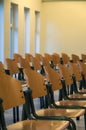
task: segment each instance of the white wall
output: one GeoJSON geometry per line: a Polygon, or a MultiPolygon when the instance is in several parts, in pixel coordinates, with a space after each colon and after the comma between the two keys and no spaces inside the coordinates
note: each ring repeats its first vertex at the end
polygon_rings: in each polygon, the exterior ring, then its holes
{"type": "Polygon", "coordinates": [[[80,55],[81,53],[85,53],[86,55],[86,1],[59,1],[57,2],[46,2],[42,4],[41,17],[41,51],[42,53],[47,52],[51,53],[56,52],[60,54],[62,52],[64,52],[70,55],[73,53],[80,55]]]}
{"type": "Polygon", "coordinates": [[[30,53],[34,54],[35,44],[35,26],[34,28],[35,24],[35,11],[40,11],[41,7],[41,0],[4,0],[4,41],[5,47],[4,49],[5,53],[4,60],[5,58],[10,56],[10,7],[11,3],[19,4],[18,5],[18,17],[19,15],[18,24],[18,40],[19,46],[18,51],[21,55],[23,53],[23,49],[24,35],[24,7],[30,8],[30,34],[27,35],[30,35],[30,45],[31,43],[30,49],[30,53]]]}
{"type": "Polygon", "coordinates": [[[20,54],[23,54],[23,50],[24,32],[24,7],[30,8],[30,53],[34,54],[35,50],[35,11],[39,11],[41,12],[40,17],[41,15],[41,43],[40,53],[44,54],[46,52],[52,53],[55,52],[59,53],[64,52],[69,53],[67,54],[71,55],[71,53],[75,53],[79,55],[83,52],[84,53],[86,53],[86,10],[86,2],[84,1],[71,1],[45,2],[41,3],[41,0],[4,0],[4,43],[5,45],[4,52],[5,50],[4,59],[10,56],[10,7],[11,3],[15,3],[18,4],[18,13],[19,17],[18,22],[19,27],[18,30],[18,38],[19,48],[18,50],[20,54]]]}

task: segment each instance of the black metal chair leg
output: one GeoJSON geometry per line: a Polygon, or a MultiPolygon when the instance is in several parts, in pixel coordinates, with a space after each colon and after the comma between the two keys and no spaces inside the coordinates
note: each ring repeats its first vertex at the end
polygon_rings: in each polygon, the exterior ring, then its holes
{"type": "Polygon", "coordinates": [[[17,115],[17,121],[19,121],[19,107],[17,105],[16,109],[17,115]]]}
{"type": "Polygon", "coordinates": [[[15,108],[14,106],[13,111],[13,123],[17,122],[16,121],[16,117],[15,114],[16,116],[15,108]]]}
{"type": "Polygon", "coordinates": [[[77,117],[76,120],[79,121],[80,119],[80,117],[77,117]]]}
{"type": "Polygon", "coordinates": [[[40,108],[44,108],[44,97],[40,97],[40,108]]]}
{"type": "Polygon", "coordinates": [[[25,106],[25,105],[24,103],[22,110],[22,120],[27,120],[27,116],[25,106]]]}
{"type": "Polygon", "coordinates": [[[59,100],[62,100],[62,90],[60,90],[59,93],[59,100]]]}

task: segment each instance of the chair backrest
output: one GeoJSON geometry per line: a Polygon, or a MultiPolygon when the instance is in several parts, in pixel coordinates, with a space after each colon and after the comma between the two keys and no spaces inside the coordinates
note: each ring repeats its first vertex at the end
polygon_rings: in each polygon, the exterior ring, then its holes
{"type": "Polygon", "coordinates": [[[49,80],[52,84],[53,91],[54,90],[58,90],[62,89],[61,79],[60,78],[57,71],[56,71],[49,66],[45,66],[45,71],[46,69],[45,73],[46,71],[46,75],[49,75],[47,76],[49,80]]]}
{"type": "Polygon", "coordinates": [[[26,79],[27,82],[29,87],[30,87],[33,93],[32,92],[33,98],[36,98],[41,97],[46,95],[46,88],[44,80],[44,77],[42,75],[31,69],[25,69],[24,72],[26,79]]]}
{"type": "Polygon", "coordinates": [[[4,66],[2,62],[0,62],[0,72],[5,72],[4,66]]]}
{"type": "Polygon", "coordinates": [[[13,54],[15,60],[16,60],[17,63],[19,63],[19,61],[22,57],[20,54],[16,53],[13,54]]]}
{"type": "Polygon", "coordinates": [[[44,55],[49,61],[50,63],[52,59],[52,58],[50,54],[48,53],[44,53],[44,55]]]}
{"type": "Polygon", "coordinates": [[[81,54],[82,59],[85,64],[86,62],[86,54],[81,54]]]}
{"type": "Polygon", "coordinates": [[[33,57],[33,65],[35,70],[41,70],[41,66],[40,61],[37,57],[33,57]]]}
{"type": "Polygon", "coordinates": [[[56,65],[60,63],[60,55],[56,53],[54,53],[50,56],[52,57],[53,64],[56,65]]]}
{"type": "Polygon", "coordinates": [[[46,66],[50,66],[50,62],[48,58],[44,56],[43,59],[43,65],[46,66]]]}
{"type": "Polygon", "coordinates": [[[66,67],[65,65],[60,65],[59,63],[59,68],[61,69],[63,77],[65,80],[66,85],[71,85],[73,83],[72,76],[72,71],[70,67],[66,67]]]}
{"type": "Polygon", "coordinates": [[[36,56],[38,60],[39,59],[41,61],[43,56],[39,53],[35,53],[35,58],[36,56]]]}
{"type": "Polygon", "coordinates": [[[62,53],[62,59],[64,64],[68,64],[68,63],[70,60],[69,56],[65,53],[62,53]]]}
{"type": "Polygon", "coordinates": [[[30,62],[32,62],[33,56],[29,53],[25,53],[25,59],[26,59],[30,62]]]}
{"type": "Polygon", "coordinates": [[[10,108],[18,106],[25,103],[24,95],[22,91],[22,87],[20,81],[16,79],[11,77],[12,76],[7,75],[4,73],[0,72],[0,98],[4,99],[3,100],[3,106],[4,110],[10,109],[10,108]]]}
{"type": "Polygon", "coordinates": [[[26,68],[30,69],[30,63],[27,59],[21,58],[19,62],[21,67],[25,69],[26,68]]]}
{"type": "Polygon", "coordinates": [[[78,63],[76,62],[80,61],[80,59],[78,55],[72,54],[72,57],[73,63],[78,63]]]}
{"type": "Polygon", "coordinates": [[[19,73],[18,65],[17,64],[16,60],[8,58],[6,58],[6,61],[7,69],[11,70],[10,71],[10,75],[16,74],[19,73]]]}
{"type": "Polygon", "coordinates": [[[71,65],[73,69],[73,74],[75,75],[76,79],[76,81],[78,81],[82,80],[81,72],[82,70],[80,69],[82,69],[80,64],[75,63],[71,63],[71,65]]]}
{"type": "Polygon", "coordinates": [[[79,64],[81,64],[82,70],[86,80],[86,64],[82,62],[79,64]]]}

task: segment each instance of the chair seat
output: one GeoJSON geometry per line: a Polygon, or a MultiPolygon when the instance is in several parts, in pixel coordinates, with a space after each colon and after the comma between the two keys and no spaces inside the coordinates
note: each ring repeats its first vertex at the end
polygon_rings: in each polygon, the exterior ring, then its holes
{"type": "Polygon", "coordinates": [[[84,106],[85,108],[86,104],[86,101],[84,100],[79,101],[75,100],[63,100],[55,102],[57,105],[66,106],[84,106]]]}
{"type": "Polygon", "coordinates": [[[72,94],[68,96],[71,98],[86,98],[86,94],[72,94]]]}
{"type": "Polygon", "coordinates": [[[85,110],[81,109],[58,109],[52,108],[54,109],[49,108],[51,109],[44,109],[37,111],[37,114],[41,116],[65,116],[69,117],[74,118],[81,116],[85,113],[85,110]]]}
{"type": "Polygon", "coordinates": [[[10,130],[65,130],[69,124],[69,122],[67,121],[55,121],[51,120],[53,121],[49,121],[35,120],[24,120],[26,121],[22,121],[8,126],[7,129],[10,130]]]}

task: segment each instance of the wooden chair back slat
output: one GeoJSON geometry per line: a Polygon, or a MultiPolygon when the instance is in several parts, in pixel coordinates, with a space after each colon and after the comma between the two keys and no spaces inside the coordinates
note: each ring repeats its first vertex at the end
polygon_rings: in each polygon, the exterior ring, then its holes
{"type": "Polygon", "coordinates": [[[72,65],[74,76],[75,74],[76,80],[77,81],[83,80],[82,79],[80,66],[78,64],[74,63],[70,64],[72,65]]]}
{"type": "Polygon", "coordinates": [[[33,56],[29,53],[25,53],[25,59],[26,59],[30,62],[32,62],[33,56]]]}
{"type": "Polygon", "coordinates": [[[86,54],[81,54],[82,59],[85,64],[86,62],[86,54]]]}
{"type": "Polygon", "coordinates": [[[80,59],[78,58],[80,57],[74,54],[72,54],[72,57],[73,63],[77,63],[80,59]]]}
{"type": "Polygon", "coordinates": [[[40,61],[37,57],[34,57],[33,60],[33,65],[35,70],[41,70],[41,66],[40,61]]]}
{"type": "Polygon", "coordinates": [[[50,54],[49,53],[45,53],[44,56],[50,61],[52,61],[52,58],[50,54]]]}
{"type": "Polygon", "coordinates": [[[63,77],[65,80],[66,85],[71,85],[73,83],[72,76],[72,70],[70,68],[63,65],[60,65],[59,63],[59,67],[62,71],[63,77]]]}
{"type": "Polygon", "coordinates": [[[30,69],[30,63],[27,59],[21,58],[20,61],[20,65],[22,68],[26,68],[30,69]]]}
{"type": "Polygon", "coordinates": [[[62,53],[62,57],[63,61],[64,64],[68,64],[68,63],[70,60],[69,56],[65,53],[62,53]]]}
{"type": "Polygon", "coordinates": [[[6,58],[6,62],[7,68],[8,70],[9,68],[10,72],[11,75],[19,73],[18,65],[17,64],[16,60],[8,58],[6,58]]]}
{"type": "Polygon", "coordinates": [[[50,62],[48,58],[47,57],[43,57],[43,65],[46,66],[50,66],[50,62]]]}
{"type": "Polygon", "coordinates": [[[21,84],[19,80],[16,79],[11,77],[11,76],[4,74],[6,73],[1,73],[0,71],[0,98],[4,99],[3,100],[3,104],[4,110],[6,110],[11,108],[25,103],[24,96],[22,90],[21,84]]]}
{"type": "Polygon", "coordinates": [[[35,53],[35,57],[41,61],[42,61],[42,57],[44,57],[39,53],[35,53]]]}
{"type": "Polygon", "coordinates": [[[25,68],[24,72],[26,79],[27,82],[29,87],[30,87],[33,93],[32,92],[33,98],[36,98],[41,97],[46,95],[46,90],[45,92],[46,87],[45,86],[44,77],[42,75],[31,69],[30,70],[26,69],[25,68]]]}
{"type": "Polygon", "coordinates": [[[53,90],[57,90],[62,89],[62,86],[61,81],[59,77],[58,72],[51,68],[52,67],[46,66],[45,67],[46,72],[45,70],[46,74],[47,76],[48,74],[48,78],[49,80],[52,84],[53,90]]]}
{"type": "Polygon", "coordinates": [[[51,56],[52,58],[53,64],[56,65],[60,63],[60,58],[59,54],[55,53],[54,52],[51,56]]]}
{"type": "Polygon", "coordinates": [[[16,53],[13,54],[15,60],[16,60],[17,63],[19,63],[19,61],[22,57],[20,54],[16,53]]]}

